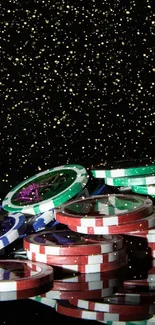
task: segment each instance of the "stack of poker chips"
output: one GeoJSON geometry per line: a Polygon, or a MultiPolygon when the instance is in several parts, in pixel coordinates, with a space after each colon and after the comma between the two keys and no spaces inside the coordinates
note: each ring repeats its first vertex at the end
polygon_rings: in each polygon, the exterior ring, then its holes
{"type": "Polygon", "coordinates": [[[52,230],[47,231],[36,234],[31,235],[24,238],[23,245],[26,251],[28,259],[35,261],[46,263],[53,266],[60,268],[61,270],[65,270],[83,273],[87,273],[106,272],[118,269],[126,265],[128,260],[127,259],[126,248],[125,250],[123,237],[119,235],[94,236],[90,236],[79,234],[68,229],[64,230],[56,230],[52,229],[52,230]]]}
{"type": "Polygon", "coordinates": [[[155,175],[155,161],[148,159],[142,159],[130,160],[126,161],[124,160],[120,161],[116,161],[109,163],[104,163],[106,164],[101,163],[95,166],[91,166],[92,175],[96,178],[104,179],[105,184],[118,188],[119,187],[127,187],[139,194],[149,194],[149,187],[150,189],[150,195],[154,195],[155,175]]]}

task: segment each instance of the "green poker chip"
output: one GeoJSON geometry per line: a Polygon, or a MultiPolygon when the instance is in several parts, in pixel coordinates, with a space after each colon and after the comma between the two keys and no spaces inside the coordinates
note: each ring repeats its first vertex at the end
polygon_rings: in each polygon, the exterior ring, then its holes
{"type": "Polygon", "coordinates": [[[46,170],[33,176],[22,182],[12,189],[3,200],[2,205],[3,209],[10,212],[21,212],[26,214],[35,215],[49,210],[57,207],[71,199],[76,195],[84,188],[88,181],[89,176],[85,168],[80,165],[75,165],[70,164],[46,170]]]}
{"type": "Polygon", "coordinates": [[[151,174],[155,173],[155,161],[151,161],[151,159],[134,159],[132,160],[126,160],[116,161],[109,163],[101,163],[97,165],[91,167],[91,172],[94,178],[113,178],[131,176],[139,176],[151,174]]]}
{"type": "Polygon", "coordinates": [[[136,186],[132,186],[131,188],[134,193],[137,193],[147,195],[155,196],[155,185],[147,185],[149,186],[143,185],[134,185],[136,186]]]}
{"type": "Polygon", "coordinates": [[[146,185],[155,184],[155,174],[153,175],[144,175],[143,177],[141,176],[125,177],[109,178],[105,178],[105,184],[118,187],[121,186],[127,186],[142,185],[146,185]]]}

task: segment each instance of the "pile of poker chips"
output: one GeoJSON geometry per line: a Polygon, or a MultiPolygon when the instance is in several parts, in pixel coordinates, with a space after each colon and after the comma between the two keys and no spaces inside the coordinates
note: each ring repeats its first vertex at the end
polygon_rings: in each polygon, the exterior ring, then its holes
{"type": "MultiPolygon", "coordinates": [[[[109,195],[107,200],[112,199],[112,202],[109,203],[115,207],[116,205],[116,210],[112,207],[109,208],[111,209],[107,209],[106,213],[107,221],[108,219],[113,223],[107,226],[107,223],[104,227],[104,224],[100,225],[101,219],[104,219],[105,217],[105,212],[104,214],[104,218],[103,218],[103,214],[101,213],[100,212],[100,217],[99,219],[97,214],[99,225],[91,226],[91,228],[97,227],[101,227],[104,228],[108,227],[109,228],[107,229],[112,231],[107,233],[104,236],[108,238],[108,236],[116,236],[114,235],[120,236],[120,234],[119,221],[124,228],[125,226],[125,230],[131,230],[126,232],[127,236],[134,230],[135,232],[135,227],[137,228],[141,227],[140,230],[145,229],[146,231],[149,226],[150,226],[150,222],[155,222],[151,220],[155,219],[154,218],[153,204],[151,206],[151,203],[148,198],[144,198],[144,201],[139,197],[137,195],[133,196],[132,197],[137,199],[136,203],[135,205],[135,202],[129,202],[129,196],[128,198],[124,196],[119,197],[115,195],[109,195]],[[145,203],[142,209],[142,204],[138,199],[141,200],[146,203],[146,201],[150,203],[149,204],[145,206],[145,203]],[[122,208],[122,203],[119,202],[119,199],[121,202],[124,198],[125,204],[126,209],[122,208]],[[114,220],[114,216],[115,218],[115,224],[113,224],[114,220]],[[116,228],[112,230],[113,229],[109,227],[114,227],[116,228]],[[138,210],[140,210],[138,215],[137,209],[138,210]],[[142,227],[141,224],[139,220],[141,220],[142,224],[142,227]],[[128,229],[127,224],[129,224],[129,228],[128,229]],[[115,230],[117,227],[119,231],[115,230]],[[137,201],[138,203],[138,208],[137,205],[137,201]],[[116,212],[117,210],[117,214],[116,216],[116,212]],[[142,219],[146,219],[145,221],[142,219]],[[135,225],[134,223],[136,223],[136,227],[135,225]],[[150,218],[148,217],[153,216],[150,218]]],[[[46,292],[42,298],[42,299],[51,300],[51,304],[49,303],[50,306],[54,306],[54,302],[52,302],[52,298],[54,300],[55,298],[56,302],[56,303],[55,307],[57,311],[57,312],[73,317],[88,319],[99,320],[105,322],[103,323],[115,324],[112,322],[119,321],[123,321],[126,323],[125,324],[129,321],[135,320],[146,319],[145,324],[153,324],[151,319],[149,318],[152,317],[152,312],[154,315],[154,310],[152,306],[144,308],[144,313],[142,308],[141,310],[141,314],[131,313],[131,307],[129,313],[125,312],[125,310],[119,313],[109,312],[103,312],[99,313],[93,310],[88,310],[88,312],[86,311],[87,309],[83,307],[83,310],[80,310],[76,311],[77,307],[76,305],[75,307],[75,301],[76,299],[83,299],[84,301],[89,298],[90,300],[91,296],[87,297],[87,294],[82,293],[88,290],[85,289],[80,291],[79,292],[81,292],[82,291],[81,296],[74,294],[73,298],[71,296],[73,291],[77,291],[79,290],[74,290],[72,291],[68,286],[69,290],[67,292],[66,297],[62,295],[60,295],[60,292],[55,292],[58,291],[66,291],[64,290],[60,290],[59,289],[63,288],[64,289],[63,285],[58,289],[55,283],[55,287],[51,287],[53,288],[49,291],[50,293],[52,291],[53,296],[48,296],[48,290],[47,292],[46,292]],[[70,297],[75,300],[74,301],[72,299],[72,301],[67,299],[67,300],[68,301],[63,303],[62,299],[66,299],[68,294],[69,297],[69,291],[70,293],[70,297]],[[57,290],[53,290],[57,288],[57,290]],[[73,315],[74,312],[74,317],[73,315]]],[[[81,270],[85,272],[83,273],[78,269],[72,269],[72,266],[78,265],[79,264],[75,264],[71,265],[71,269],[67,269],[69,264],[55,264],[56,268],[61,266],[62,270],[66,270],[80,272],[82,276],[83,275],[91,275],[92,273],[89,274],[85,273],[86,270],[85,267],[81,270]]],[[[106,298],[105,296],[101,294],[101,290],[105,289],[106,288],[99,289],[96,286],[94,290],[90,290],[90,289],[89,285],[87,288],[89,288],[88,292],[93,291],[94,299],[108,298],[106,293],[106,298]],[[95,296],[95,292],[96,290],[100,290],[100,296],[101,297],[95,296]]],[[[34,259],[38,258],[39,253],[42,257],[47,258],[49,254],[44,254],[44,251],[34,252],[33,253],[33,249],[30,249],[26,251],[28,251],[30,255],[29,256],[34,259]]],[[[93,233],[87,235],[87,231],[84,235],[85,236],[93,237],[92,241],[95,241],[97,235],[93,233]],[[93,234],[92,236],[90,235],[93,234]]],[[[57,203],[57,207],[60,206],[60,210],[65,209],[66,204],[66,202],[62,208],[59,200],[58,199],[57,203]]],[[[78,234],[74,231],[78,229],[71,229],[70,225],[67,224],[66,227],[68,227],[69,225],[70,230],[68,230],[78,234]]],[[[82,258],[79,253],[79,258],[78,262],[81,261],[87,260],[82,258]]],[[[103,274],[108,276],[109,273],[105,268],[103,274]]],[[[5,209],[9,208],[9,205],[6,205],[5,199],[4,201],[4,205],[5,209]]],[[[105,207],[105,201],[102,206],[100,204],[99,210],[101,212],[104,204],[105,207]]],[[[124,293],[124,297],[129,297],[131,293],[124,293]]],[[[35,203],[35,209],[36,209],[35,213],[38,212],[38,207],[35,203]]],[[[102,269],[97,270],[96,268],[94,274],[98,274],[96,272],[102,271],[102,269]]],[[[57,208],[53,216],[57,218],[57,208]]],[[[108,259],[111,256],[106,253],[104,254],[107,254],[107,259],[108,263],[110,263],[108,259]]],[[[27,238],[33,236],[33,235],[30,236],[26,237],[25,236],[23,242],[24,240],[25,243],[27,238]]],[[[28,204],[29,208],[29,212],[30,212],[30,208],[32,208],[32,204],[28,204]]],[[[94,261],[92,256],[95,254],[91,254],[90,260],[94,261]]],[[[44,260],[43,262],[47,264],[48,264],[49,260],[44,260]]],[[[39,247],[43,247],[42,242],[37,246],[39,247]]],[[[112,297],[117,294],[113,292],[111,293],[112,297]]],[[[73,214],[77,214],[77,210],[75,209],[73,214]]],[[[24,210],[25,212],[25,207],[28,205],[24,203],[24,210]]],[[[114,286],[109,285],[112,290],[113,290],[114,286]]],[[[124,261],[125,263],[121,266],[126,265],[125,259],[124,257],[124,261]]],[[[127,282],[126,284],[124,280],[124,285],[126,288],[127,282]]],[[[44,206],[39,203],[39,207],[44,206]]],[[[100,261],[103,263],[99,263],[104,265],[103,260],[100,261]]],[[[118,269],[114,267],[114,272],[118,269]]],[[[124,230],[123,233],[121,231],[121,235],[124,235],[124,230]]],[[[110,254],[112,255],[114,259],[115,254],[110,254]]],[[[14,212],[18,212],[20,211],[16,211],[16,206],[14,212]]],[[[146,296],[150,294],[147,291],[146,296]]],[[[103,237],[103,233],[99,235],[103,237]]],[[[119,265],[119,269],[118,270],[120,270],[121,265],[119,265]]],[[[86,288],[86,284],[82,287],[86,288]]],[[[89,245],[87,242],[87,247],[89,247],[89,245]]],[[[52,261],[52,265],[54,263],[53,259],[52,261]]],[[[65,202],[69,201],[68,198],[65,202]]],[[[99,206],[99,204],[96,204],[96,206],[99,206]]],[[[129,286],[129,287],[131,291],[131,286],[129,286]]],[[[137,295],[139,294],[135,293],[133,294],[137,295]]],[[[12,208],[12,203],[11,205],[11,210],[12,208]]],[[[33,207],[33,212],[34,210],[34,205],[33,207]]],[[[118,252],[116,256],[120,255],[118,254],[118,252]]],[[[74,254],[72,256],[75,258],[74,254]]],[[[39,236],[41,235],[38,232],[39,236]]],[[[116,260],[118,259],[115,256],[116,260]]],[[[94,284],[97,286],[97,283],[94,284]]],[[[145,169],[145,173],[146,175],[146,171],[145,169]]],[[[87,209],[87,205],[86,203],[86,207],[87,209]]],[[[98,254],[96,255],[100,255],[102,254],[98,254]]],[[[115,260],[114,263],[116,263],[117,264],[115,260]]],[[[93,282],[97,282],[99,281],[95,281],[93,282]]],[[[82,234],[79,235],[83,236],[82,234]]],[[[85,256],[88,257],[89,255],[85,256]]],[[[120,291],[119,294],[121,295],[120,291]]],[[[99,273],[102,274],[102,272],[99,273]]],[[[100,285],[99,282],[98,285],[100,285]]],[[[51,202],[51,197],[50,200],[51,202]]],[[[45,210],[48,211],[50,210],[45,210]]],[[[81,219],[83,218],[78,218],[81,219]]],[[[105,231],[107,230],[106,228],[105,231]]],[[[51,242],[50,245],[51,247],[51,242]]],[[[110,251],[109,254],[111,253],[110,251]]],[[[141,297],[141,292],[140,295],[141,297]]]]}
{"type": "MultiPolygon", "coordinates": [[[[137,160],[121,161],[115,161],[110,163],[104,164],[102,163],[95,166],[91,166],[91,170],[94,177],[97,178],[103,178],[105,182],[105,184],[112,186],[119,187],[126,187],[139,186],[143,185],[147,187],[147,185],[151,185],[155,184],[155,161],[153,161],[149,159],[135,159],[137,160]]],[[[138,192],[136,193],[142,194],[142,192],[138,192]]]]}

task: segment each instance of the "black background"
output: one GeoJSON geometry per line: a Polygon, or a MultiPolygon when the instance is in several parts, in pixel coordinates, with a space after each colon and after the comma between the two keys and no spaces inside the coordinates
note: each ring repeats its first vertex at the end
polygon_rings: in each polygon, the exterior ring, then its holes
{"type": "MultiPolygon", "coordinates": [[[[85,1],[25,1],[6,1],[1,1],[0,8],[0,67],[0,96],[1,104],[0,115],[0,139],[1,143],[0,154],[0,189],[1,199],[6,195],[10,188],[25,178],[43,170],[68,163],[79,163],[85,166],[102,161],[146,157],[155,157],[154,128],[155,71],[154,52],[155,16],[151,1],[129,1],[125,0],[85,1]]],[[[48,307],[29,302],[16,302],[11,304],[5,303],[6,308],[1,307],[1,311],[12,310],[6,314],[6,325],[12,315],[12,324],[17,324],[24,315],[25,322],[39,322],[41,318],[46,322],[56,320],[58,316],[51,312],[48,307]]]]}

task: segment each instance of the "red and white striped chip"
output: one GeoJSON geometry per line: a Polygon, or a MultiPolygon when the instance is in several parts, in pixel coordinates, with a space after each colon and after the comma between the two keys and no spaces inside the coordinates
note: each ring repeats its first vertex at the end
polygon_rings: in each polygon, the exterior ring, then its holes
{"type": "Polygon", "coordinates": [[[52,267],[39,262],[37,263],[27,260],[21,260],[23,261],[12,259],[14,260],[0,260],[0,291],[5,292],[24,290],[26,290],[45,285],[46,284],[51,283],[52,285],[53,279],[53,269],[52,267]],[[6,276],[7,274],[7,278],[6,280],[6,276]]]}
{"type": "Polygon", "coordinates": [[[92,196],[88,198],[77,200],[67,203],[59,209],[55,209],[55,217],[58,222],[65,224],[69,226],[92,227],[96,227],[100,226],[103,227],[115,225],[115,226],[133,221],[149,216],[153,211],[153,203],[151,199],[139,196],[134,195],[112,194],[102,195],[92,196]]]}
{"type": "Polygon", "coordinates": [[[85,255],[77,256],[79,255],[73,256],[58,256],[42,254],[38,254],[30,251],[27,251],[27,258],[30,260],[45,263],[51,265],[58,265],[56,264],[63,265],[85,264],[89,264],[87,265],[94,264],[98,264],[107,263],[111,262],[118,261],[122,258],[124,258],[127,254],[125,249],[124,248],[122,249],[114,252],[97,255],[93,255],[83,256],[85,255]]]}
{"type": "Polygon", "coordinates": [[[71,265],[59,265],[61,264],[54,265],[61,269],[65,269],[69,271],[71,271],[83,273],[93,273],[102,272],[106,272],[118,269],[124,267],[126,264],[127,266],[128,261],[127,257],[120,259],[119,261],[111,262],[103,264],[91,264],[81,265],[83,264],[75,265],[77,264],[71,265]]]}
{"type": "Polygon", "coordinates": [[[106,321],[104,322],[111,321],[134,321],[138,320],[149,319],[153,314],[151,315],[142,313],[138,314],[138,313],[131,315],[133,314],[127,313],[129,314],[123,313],[119,313],[97,312],[89,310],[87,310],[83,308],[79,308],[74,306],[70,303],[67,301],[57,301],[56,306],[56,311],[61,314],[65,315],[69,317],[73,317],[76,318],[93,320],[100,321],[106,321]]]}
{"type": "Polygon", "coordinates": [[[74,232],[70,230],[53,230],[51,231],[45,231],[40,233],[30,235],[24,238],[23,243],[25,250],[27,250],[36,253],[50,255],[59,255],[57,256],[66,255],[84,255],[101,254],[116,251],[123,248],[124,243],[123,242],[123,237],[119,235],[112,236],[110,235],[93,236],[81,235],[74,232]]]}
{"type": "Polygon", "coordinates": [[[129,223],[116,226],[102,227],[91,227],[69,226],[69,228],[73,231],[83,234],[88,234],[88,235],[92,234],[97,235],[110,235],[127,233],[135,231],[140,231],[152,228],[153,227],[155,227],[155,213],[154,213],[149,216],[145,218],[132,222],[129,223]]]}
{"type": "Polygon", "coordinates": [[[103,298],[99,299],[100,300],[95,299],[91,300],[81,299],[75,299],[77,298],[70,299],[70,303],[75,306],[79,308],[82,308],[88,310],[98,311],[111,313],[136,314],[141,314],[139,313],[148,314],[154,314],[155,310],[155,305],[151,304],[153,305],[146,304],[146,305],[136,305],[129,303],[127,304],[119,303],[116,298],[116,300],[113,299],[111,302],[111,299],[107,297],[108,298],[103,298]],[[105,299],[106,299],[106,303],[105,300],[105,299]]]}

